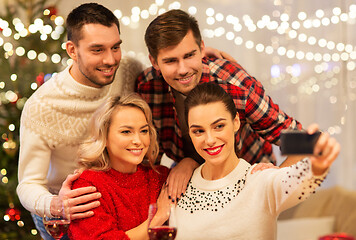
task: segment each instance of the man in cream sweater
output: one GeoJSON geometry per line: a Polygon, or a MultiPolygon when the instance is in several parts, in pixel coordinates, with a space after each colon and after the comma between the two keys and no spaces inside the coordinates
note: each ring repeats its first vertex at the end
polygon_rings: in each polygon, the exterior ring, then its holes
{"type": "Polygon", "coordinates": [[[105,7],[95,3],[90,3],[79,6],[68,15],[67,22],[68,41],[66,45],[67,54],[73,59],[73,64],[54,76],[40,87],[26,102],[21,118],[20,135],[20,150],[18,174],[19,182],[17,192],[23,206],[30,211],[43,239],[52,239],[43,229],[42,218],[45,211],[49,214],[49,209],[44,209],[46,196],[57,195],[59,200],[64,195],[70,198],[70,203],[72,219],[88,217],[94,214],[91,209],[99,205],[99,201],[94,201],[102,196],[92,187],[71,190],[71,184],[78,177],[80,173],[72,174],[77,167],[76,153],[79,142],[85,137],[88,121],[92,114],[109,96],[121,94],[125,84],[122,80],[114,80],[117,70],[119,79],[135,79],[142,69],[141,65],[134,63],[132,59],[121,59],[121,44],[119,22],[113,13],[105,7]],[[131,75],[123,78],[122,74],[131,75]]]}

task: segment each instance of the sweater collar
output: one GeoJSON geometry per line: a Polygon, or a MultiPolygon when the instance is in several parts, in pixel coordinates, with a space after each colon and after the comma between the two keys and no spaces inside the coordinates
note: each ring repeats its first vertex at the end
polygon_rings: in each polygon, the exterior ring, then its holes
{"type": "Polygon", "coordinates": [[[67,94],[74,96],[79,96],[80,98],[93,99],[97,99],[102,97],[102,96],[107,94],[110,89],[112,84],[99,88],[97,88],[85,85],[78,82],[73,78],[69,71],[71,67],[72,66],[68,66],[65,70],[58,74],[62,74],[65,75],[61,78],[61,83],[66,93],[67,94]]]}
{"type": "Polygon", "coordinates": [[[246,174],[246,170],[250,168],[251,165],[243,159],[241,158],[238,160],[240,160],[238,164],[233,171],[232,170],[229,174],[222,178],[217,180],[207,180],[203,178],[202,179],[202,175],[201,171],[204,164],[203,164],[194,171],[191,182],[197,187],[203,190],[209,191],[223,188],[233,182],[237,182],[240,179],[244,179],[246,174]]]}
{"type": "Polygon", "coordinates": [[[146,179],[147,172],[143,169],[145,169],[140,163],[137,167],[137,171],[134,173],[122,173],[112,168],[108,170],[108,174],[112,176],[115,182],[122,187],[127,188],[136,188],[142,185],[142,182],[145,177],[146,179]]]}

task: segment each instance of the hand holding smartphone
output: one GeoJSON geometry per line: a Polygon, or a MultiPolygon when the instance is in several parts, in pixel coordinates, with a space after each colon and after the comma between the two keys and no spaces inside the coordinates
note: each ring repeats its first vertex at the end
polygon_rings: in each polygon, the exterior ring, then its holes
{"type": "Polygon", "coordinates": [[[280,143],[281,154],[284,155],[309,155],[313,154],[314,148],[315,145],[321,133],[322,132],[318,131],[312,134],[308,134],[306,131],[302,130],[282,130],[280,136],[281,145],[280,143]]]}

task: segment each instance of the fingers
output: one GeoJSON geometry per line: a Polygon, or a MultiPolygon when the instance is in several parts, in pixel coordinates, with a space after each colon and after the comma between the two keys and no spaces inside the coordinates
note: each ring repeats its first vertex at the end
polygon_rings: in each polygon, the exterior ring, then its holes
{"type": "Polygon", "coordinates": [[[87,187],[83,187],[71,190],[65,195],[69,198],[76,198],[76,197],[92,193],[96,192],[96,188],[93,186],[89,186],[87,187]]]}
{"type": "Polygon", "coordinates": [[[276,166],[271,163],[260,163],[258,164],[252,169],[251,174],[256,173],[258,171],[262,171],[266,169],[275,168],[273,169],[278,169],[280,168],[276,166]]]}
{"type": "Polygon", "coordinates": [[[168,197],[168,190],[166,185],[163,185],[162,189],[161,190],[160,194],[157,200],[157,205],[159,206],[163,206],[168,204],[172,202],[171,201],[168,197]]]}
{"type": "Polygon", "coordinates": [[[85,213],[90,214],[91,210],[92,210],[97,207],[100,206],[100,202],[98,201],[93,201],[85,204],[79,205],[74,205],[70,207],[70,212],[72,215],[85,213]]]}
{"type": "Polygon", "coordinates": [[[315,156],[319,161],[325,162],[329,165],[328,166],[335,160],[338,155],[340,151],[340,146],[336,139],[332,138],[328,138],[325,143],[320,152],[319,155],[315,156]]]}
{"type": "Polygon", "coordinates": [[[71,214],[71,220],[80,219],[90,217],[94,215],[94,212],[92,211],[88,211],[90,212],[78,213],[71,214]]]}
{"type": "Polygon", "coordinates": [[[78,195],[76,192],[73,197],[70,198],[71,207],[72,206],[80,205],[82,204],[99,199],[101,196],[101,194],[99,193],[93,193],[81,195],[78,195]]]}
{"type": "Polygon", "coordinates": [[[72,181],[74,181],[77,177],[76,173],[71,175],[69,175],[63,184],[59,194],[60,199],[66,199],[69,209],[69,214],[71,215],[71,219],[76,219],[89,217],[95,214],[92,210],[100,205],[100,203],[98,200],[101,196],[101,194],[95,191],[98,190],[93,186],[84,187],[71,190],[72,181]]]}
{"type": "Polygon", "coordinates": [[[166,181],[164,185],[167,189],[166,188],[167,192],[168,195],[170,199],[173,191],[174,180],[171,179],[173,178],[172,173],[174,171],[171,171],[166,180],[166,181]]]}
{"type": "Polygon", "coordinates": [[[318,145],[318,149],[314,151],[314,156],[310,158],[312,161],[313,171],[315,175],[319,175],[323,174],[326,170],[326,169],[330,167],[337,157],[340,151],[340,144],[334,138],[330,138],[329,134],[325,133],[322,133],[317,143],[318,145]]]}
{"type": "Polygon", "coordinates": [[[190,178],[191,177],[187,177],[183,178],[178,188],[177,194],[177,198],[181,198],[185,192],[189,182],[190,178]]]}
{"type": "Polygon", "coordinates": [[[172,202],[176,202],[181,196],[185,191],[190,178],[191,178],[193,172],[195,168],[199,166],[199,164],[191,158],[187,157],[188,158],[184,158],[172,169],[171,170],[167,179],[168,193],[169,197],[171,198],[172,202]]]}
{"type": "Polygon", "coordinates": [[[212,56],[217,58],[221,58],[220,59],[224,57],[222,56],[220,51],[216,49],[212,49],[215,51],[212,52],[212,56]]]}
{"type": "Polygon", "coordinates": [[[309,134],[312,134],[318,131],[319,129],[319,125],[315,123],[311,124],[307,129],[307,133],[309,134]]]}
{"type": "Polygon", "coordinates": [[[205,49],[205,56],[208,57],[222,58],[221,54],[220,53],[217,49],[209,47],[206,46],[205,49]]]}
{"type": "Polygon", "coordinates": [[[167,188],[168,192],[167,193],[169,198],[173,203],[177,201],[177,195],[179,183],[180,179],[172,172],[171,171],[172,175],[170,174],[169,178],[167,178],[167,188]]]}
{"type": "Polygon", "coordinates": [[[221,52],[221,58],[225,59],[229,61],[237,62],[233,57],[225,52],[221,51],[220,54],[221,52]]]}
{"type": "Polygon", "coordinates": [[[168,194],[167,187],[168,186],[164,185],[161,190],[160,195],[163,199],[168,199],[168,194]]]}
{"type": "Polygon", "coordinates": [[[172,170],[168,178],[167,179],[167,185],[168,195],[172,202],[174,203],[179,200],[185,191],[190,178],[190,174],[189,173],[189,177],[186,175],[177,173],[172,170]]]}
{"type": "Polygon", "coordinates": [[[335,144],[334,142],[333,147],[332,149],[328,155],[325,160],[326,167],[330,167],[330,166],[335,160],[339,154],[340,152],[340,145],[335,139],[335,144]]]}
{"type": "Polygon", "coordinates": [[[99,206],[100,206],[100,202],[98,200],[101,196],[101,194],[96,192],[94,193],[89,193],[96,189],[94,188],[96,187],[86,187],[82,188],[77,188],[79,189],[72,190],[66,195],[68,199],[69,212],[71,216],[71,219],[77,219],[82,218],[89,217],[94,215],[93,209],[99,206]],[[71,196],[70,199],[68,196],[71,196]]]}
{"type": "Polygon", "coordinates": [[[324,151],[327,146],[328,142],[330,138],[329,134],[325,132],[321,133],[314,147],[313,155],[314,154],[316,156],[321,155],[323,151],[324,151]]]}
{"type": "Polygon", "coordinates": [[[62,185],[65,186],[67,186],[71,187],[73,182],[79,178],[81,174],[78,172],[73,173],[75,174],[69,174],[65,180],[62,185]]]}
{"type": "Polygon", "coordinates": [[[168,198],[168,189],[166,185],[164,185],[161,190],[160,194],[157,200],[157,211],[154,217],[155,218],[161,219],[162,223],[166,221],[169,217],[169,210],[172,203],[168,198]]]}

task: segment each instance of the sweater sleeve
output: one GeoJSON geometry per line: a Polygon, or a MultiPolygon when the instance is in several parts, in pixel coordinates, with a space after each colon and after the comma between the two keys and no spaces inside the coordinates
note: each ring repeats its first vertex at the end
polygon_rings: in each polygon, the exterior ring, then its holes
{"type": "Polygon", "coordinates": [[[45,197],[52,195],[47,188],[47,175],[50,163],[51,150],[46,142],[37,134],[22,126],[21,127],[20,132],[21,136],[20,141],[20,150],[18,168],[18,179],[19,183],[17,187],[17,193],[22,205],[29,211],[38,215],[43,216],[45,197]]]}
{"type": "MultiPolygon", "coordinates": [[[[93,208],[94,214],[92,217],[74,220],[70,223],[69,232],[70,239],[77,240],[106,240],[116,239],[129,240],[129,238],[124,231],[118,228],[117,220],[110,214],[110,207],[107,203],[111,201],[103,196],[99,199],[100,203],[100,206],[94,209],[93,208]]],[[[90,182],[81,178],[74,182],[72,189],[89,186],[96,186],[91,182],[90,182]]]]}
{"type": "Polygon", "coordinates": [[[266,95],[265,91],[262,85],[257,79],[251,78],[251,84],[246,92],[245,116],[247,120],[251,125],[251,126],[261,137],[270,142],[274,143],[279,144],[279,137],[281,130],[290,128],[295,129],[301,129],[302,125],[297,121],[288,115],[280,109],[278,105],[273,102],[270,96],[266,95]]]}
{"type": "Polygon", "coordinates": [[[311,162],[309,158],[305,158],[292,166],[280,169],[279,170],[273,169],[262,171],[262,175],[261,177],[265,179],[265,191],[267,191],[267,201],[270,211],[278,215],[283,211],[294,206],[307,199],[324,180],[328,172],[327,170],[323,175],[319,176],[315,176],[313,175],[311,162]],[[273,170],[272,174],[266,172],[273,170]]]}

